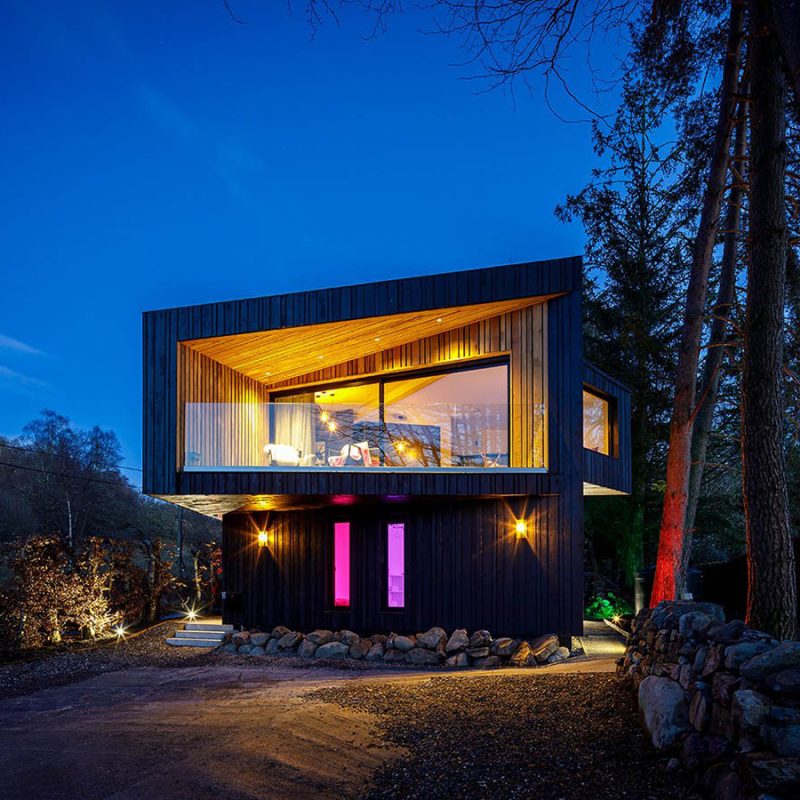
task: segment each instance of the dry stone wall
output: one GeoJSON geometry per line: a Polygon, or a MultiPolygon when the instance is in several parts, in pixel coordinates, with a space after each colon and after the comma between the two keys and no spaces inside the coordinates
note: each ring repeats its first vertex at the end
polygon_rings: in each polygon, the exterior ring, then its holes
{"type": "Polygon", "coordinates": [[[505,637],[494,638],[488,630],[477,630],[470,634],[464,629],[458,629],[449,634],[438,626],[416,635],[382,634],[362,637],[351,631],[316,630],[306,634],[279,625],[269,632],[253,630],[230,633],[221,648],[223,652],[254,656],[281,655],[322,659],[351,659],[395,665],[493,668],[503,666],[529,667],[556,663],[570,657],[570,650],[560,645],[557,635],[549,634],[532,639],[505,637]]]}
{"type": "Polygon", "coordinates": [[[778,641],[765,632],[751,629],[740,620],[726,621],[721,607],[710,603],[682,602],[661,602],[655,609],[644,609],[634,619],[631,637],[625,655],[618,663],[618,673],[631,680],[638,693],[639,712],[643,724],[657,749],[673,749],[682,763],[697,775],[701,785],[716,800],[800,799],[800,641],[778,641]]]}

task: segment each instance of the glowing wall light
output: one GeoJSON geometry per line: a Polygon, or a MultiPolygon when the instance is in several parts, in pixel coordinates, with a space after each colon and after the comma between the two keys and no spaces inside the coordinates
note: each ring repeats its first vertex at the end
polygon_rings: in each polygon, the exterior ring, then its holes
{"type": "Polygon", "coordinates": [[[268,531],[263,530],[258,532],[257,538],[258,546],[261,547],[265,547],[269,545],[270,541],[270,536],[268,531]]]}
{"type": "Polygon", "coordinates": [[[527,522],[523,519],[517,519],[515,522],[515,528],[516,538],[525,538],[527,534],[527,522]]]}

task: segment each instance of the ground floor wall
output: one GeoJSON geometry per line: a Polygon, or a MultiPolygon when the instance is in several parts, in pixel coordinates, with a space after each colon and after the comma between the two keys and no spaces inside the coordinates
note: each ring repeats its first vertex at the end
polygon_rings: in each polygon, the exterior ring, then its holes
{"type": "Polygon", "coordinates": [[[223,586],[228,598],[224,607],[225,622],[251,627],[284,625],[305,632],[318,628],[349,629],[363,635],[386,632],[415,633],[436,625],[446,628],[488,629],[494,634],[528,636],[549,632],[572,636],[581,633],[583,600],[582,509],[566,515],[561,496],[495,499],[437,499],[433,501],[343,505],[333,504],[324,508],[275,512],[231,513],[223,517],[223,586]],[[398,522],[404,525],[405,563],[404,608],[388,608],[387,527],[398,522]],[[350,604],[348,608],[334,607],[334,528],[337,521],[350,523],[350,604]],[[268,532],[268,544],[259,547],[258,531],[268,532]],[[525,519],[526,531],[519,537],[514,523],[525,519]]]}

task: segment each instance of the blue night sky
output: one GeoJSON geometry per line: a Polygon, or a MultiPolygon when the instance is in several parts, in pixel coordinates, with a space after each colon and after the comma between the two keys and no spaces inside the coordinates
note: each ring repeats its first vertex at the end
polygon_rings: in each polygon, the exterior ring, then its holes
{"type": "MultiPolygon", "coordinates": [[[[453,40],[418,33],[429,17],[412,9],[392,22],[386,35],[366,40],[369,23],[356,12],[345,16],[340,27],[327,23],[311,41],[301,2],[288,15],[285,3],[231,0],[246,26],[234,24],[220,1],[47,3],[5,0],[0,27],[1,187],[0,198],[0,435],[14,435],[44,407],[53,408],[83,427],[95,424],[117,431],[127,464],[141,465],[141,314],[143,310],[582,253],[583,230],[557,221],[553,206],[584,185],[595,163],[588,124],[564,124],[548,110],[540,91],[478,93],[486,86],[465,79],[464,54],[453,40]]],[[[570,76],[576,89],[590,92],[585,69],[576,69],[570,76]]],[[[556,96],[561,111],[576,119],[580,110],[556,96]]]]}

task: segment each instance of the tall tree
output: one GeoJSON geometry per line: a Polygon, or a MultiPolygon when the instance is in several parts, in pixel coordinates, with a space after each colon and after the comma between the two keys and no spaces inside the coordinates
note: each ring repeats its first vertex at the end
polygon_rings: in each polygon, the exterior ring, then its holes
{"type": "Polygon", "coordinates": [[[783,370],[784,316],[787,247],[785,195],[786,137],[785,82],[780,63],[769,0],[751,0],[750,8],[753,37],[751,124],[751,188],[748,283],[742,386],[742,464],[748,558],[748,622],[781,638],[793,638],[797,631],[797,603],[794,553],[791,538],[784,454],[783,370]]]}
{"type": "Polygon", "coordinates": [[[697,378],[707,297],[707,288],[719,223],[720,212],[728,163],[731,131],[733,127],[743,35],[744,4],[742,0],[731,0],[727,45],[722,73],[718,111],[713,146],[697,232],[694,242],[678,356],[667,462],[664,502],[655,575],[651,598],[651,606],[662,600],[678,597],[682,590],[684,581],[686,517],[691,461],[691,448],[696,399],[697,378]]]}

